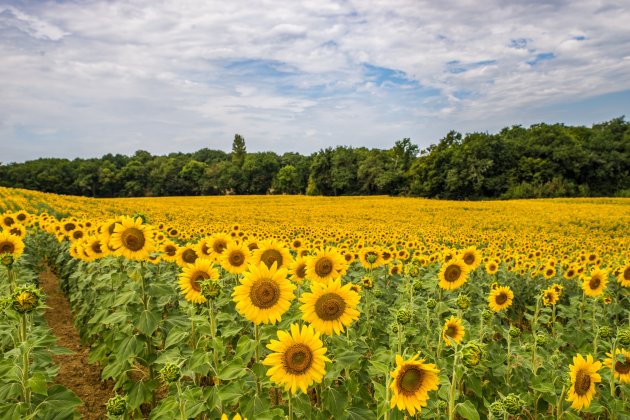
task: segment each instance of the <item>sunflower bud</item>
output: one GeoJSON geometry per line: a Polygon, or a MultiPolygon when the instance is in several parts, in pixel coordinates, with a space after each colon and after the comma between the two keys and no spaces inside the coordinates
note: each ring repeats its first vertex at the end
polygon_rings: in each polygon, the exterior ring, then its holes
{"type": "Polygon", "coordinates": [[[466,295],[459,295],[457,299],[457,305],[460,309],[465,310],[469,308],[470,302],[470,298],[466,295]]]}
{"type": "Polygon", "coordinates": [[[490,321],[493,318],[494,314],[491,310],[485,309],[484,309],[481,314],[482,319],[486,322],[490,321]]]}
{"type": "Polygon", "coordinates": [[[624,330],[618,330],[617,335],[617,339],[620,345],[626,346],[630,345],[630,330],[626,329],[622,329],[624,330]]]}
{"type": "Polygon", "coordinates": [[[106,404],[106,408],[109,415],[114,416],[121,416],[126,413],[127,403],[127,398],[119,395],[116,395],[108,400],[106,404]]]}
{"type": "Polygon", "coordinates": [[[372,277],[368,276],[363,276],[365,277],[362,277],[361,281],[364,288],[369,290],[373,288],[374,286],[374,281],[372,277]]]}
{"type": "Polygon", "coordinates": [[[419,279],[415,279],[413,283],[413,286],[414,290],[418,291],[422,290],[423,286],[423,284],[421,280],[419,279]]]}
{"type": "Polygon", "coordinates": [[[377,256],[373,254],[369,254],[366,256],[366,260],[371,264],[374,264],[377,259],[377,256]]]}
{"type": "Polygon", "coordinates": [[[14,258],[12,254],[5,253],[0,256],[0,263],[6,267],[9,268],[11,268],[14,262],[14,258]]]}
{"type": "Polygon", "coordinates": [[[399,326],[398,323],[393,323],[390,325],[390,329],[392,333],[397,334],[399,330],[399,326]]]}
{"type": "Polygon", "coordinates": [[[412,315],[411,311],[407,309],[403,308],[404,309],[399,309],[396,316],[397,322],[403,325],[407,324],[411,321],[412,315]]]}
{"type": "Polygon", "coordinates": [[[613,337],[614,333],[613,329],[611,327],[607,326],[603,326],[599,328],[598,333],[599,337],[603,339],[608,339],[612,337],[613,337]]]}
{"type": "Polygon", "coordinates": [[[373,291],[374,296],[378,298],[382,296],[382,291],[379,289],[374,289],[374,293],[373,291]]]}
{"type": "Polygon", "coordinates": [[[437,306],[437,302],[435,299],[431,298],[427,300],[426,303],[427,308],[431,310],[435,308],[437,306]]]}
{"type": "Polygon", "coordinates": [[[512,393],[508,395],[503,399],[503,404],[506,412],[512,415],[516,415],[522,412],[523,402],[519,396],[512,393]]]}
{"type": "Polygon", "coordinates": [[[439,400],[438,403],[438,412],[444,412],[447,408],[447,402],[443,400],[439,400]]]}
{"type": "Polygon", "coordinates": [[[544,334],[542,333],[538,333],[536,336],[536,345],[539,346],[544,346],[546,345],[548,341],[548,337],[544,334]]]}
{"type": "Polygon", "coordinates": [[[181,371],[179,366],[175,364],[171,363],[167,363],[159,372],[160,378],[163,382],[167,383],[171,383],[175,382],[179,379],[181,375],[181,371]]]}
{"type": "Polygon", "coordinates": [[[218,297],[221,291],[221,288],[218,282],[213,280],[206,280],[201,283],[201,294],[208,300],[213,300],[218,297]]]}
{"type": "Polygon", "coordinates": [[[26,287],[19,287],[15,289],[12,295],[12,306],[14,310],[20,313],[29,313],[36,309],[39,305],[41,301],[41,292],[33,286],[28,286],[26,287]]]}
{"type": "Polygon", "coordinates": [[[473,368],[479,365],[483,357],[483,348],[477,343],[473,341],[466,343],[462,349],[463,359],[463,364],[468,368],[473,368]]]}
{"type": "Polygon", "coordinates": [[[518,327],[512,326],[510,326],[509,330],[509,334],[511,338],[517,338],[521,335],[521,331],[518,327]]]}
{"type": "Polygon", "coordinates": [[[412,277],[416,277],[419,276],[420,272],[420,268],[416,265],[412,264],[407,267],[407,271],[408,275],[412,277]]]}
{"type": "Polygon", "coordinates": [[[502,418],[504,414],[505,410],[504,406],[502,401],[498,400],[496,401],[495,401],[489,406],[489,410],[493,417],[500,418],[502,418]]]}

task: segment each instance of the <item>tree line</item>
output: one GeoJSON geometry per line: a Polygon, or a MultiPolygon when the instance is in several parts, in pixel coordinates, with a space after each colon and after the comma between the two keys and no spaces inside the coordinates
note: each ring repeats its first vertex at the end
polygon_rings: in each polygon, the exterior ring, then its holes
{"type": "Polygon", "coordinates": [[[496,134],[479,132],[464,134],[452,130],[436,143],[421,151],[409,138],[400,139],[389,149],[356,148],[345,146],[329,147],[307,156],[297,153],[247,152],[244,138],[236,133],[230,152],[205,148],[192,153],[174,153],[164,156],[154,156],[145,151],[138,151],[132,156],[108,154],[100,158],[74,159],[43,158],[22,163],[0,164],[0,185],[63,194],[100,197],[167,196],[242,194],[379,195],[402,195],[449,199],[518,198],[589,196],[630,196],[630,124],[620,117],[591,127],[556,124],[537,124],[526,128],[519,126],[506,127],[496,134]]]}

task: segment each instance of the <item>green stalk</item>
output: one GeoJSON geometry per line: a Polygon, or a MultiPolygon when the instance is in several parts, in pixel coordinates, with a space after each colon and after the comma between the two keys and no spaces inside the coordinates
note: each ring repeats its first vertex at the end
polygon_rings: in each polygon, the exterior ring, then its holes
{"type": "Polygon", "coordinates": [[[536,341],[538,317],[540,309],[540,297],[538,297],[536,303],[536,307],[532,324],[532,336],[533,340],[532,353],[532,369],[535,376],[537,373],[536,359],[537,345],[536,341]]]}
{"type": "Polygon", "coordinates": [[[615,379],[614,375],[616,362],[616,356],[615,351],[616,353],[617,341],[615,337],[612,341],[612,357],[610,373],[610,390],[611,396],[614,400],[615,396],[615,379]]]}
{"type": "Polygon", "coordinates": [[[181,385],[179,380],[176,381],[177,392],[178,402],[180,414],[180,419],[183,420],[187,420],[187,418],[185,412],[185,400],[182,398],[181,385]]]}
{"type": "Polygon", "coordinates": [[[31,390],[28,385],[28,381],[30,376],[30,365],[29,360],[30,352],[27,343],[27,315],[23,313],[20,317],[19,333],[22,349],[22,382],[24,402],[27,408],[27,413],[30,415],[32,411],[31,408],[31,390]]]}
{"type": "MultiPolygon", "coordinates": [[[[216,316],[214,312],[214,301],[209,299],[208,304],[208,309],[210,318],[211,330],[211,337],[213,341],[215,340],[217,331],[216,316]]],[[[215,348],[213,351],[213,357],[216,370],[218,374],[219,368],[218,354],[215,348]]]]}
{"type": "Polygon", "coordinates": [[[508,388],[510,383],[511,365],[511,336],[508,329],[507,340],[507,356],[506,363],[507,361],[506,372],[506,376],[505,383],[508,388]]]}
{"type": "Polygon", "coordinates": [[[449,401],[448,405],[449,415],[449,420],[455,420],[455,401],[456,377],[456,369],[458,362],[458,355],[459,357],[458,350],[456,342],[454,345],[454,357],[452,373],[451,385],[449,391],[449,401]]]}
{"type": "Polygon", "coordinates": [[[288,418],[289,420],[293,420],[293,413],[292,396],[290,391],[286,394],[288,394],[288,418]]]}
{"type": "Polygon", "coordinates": [[[592,306],[592,331],[594,335],[593,342],[593,354],[596,358],[597,353],[598,343],[598,334],[596,326],[596,301],[597,300],[593,299],[592,306]]]}
{"type": "MultiPolygon", "coordinates": [[[[260,329],[259,325],[255,325],[254,331],[255,335],[255,339],[256,343],[255,348],[255,364],[258,364],[260,356],[259,352],[260,340],[260,329]]],[[[256,381],[257,395],[261,395],[262,393],[262,386],[260,382],[260,380],[256,374],[256,381]]],[[[290,392],[289,394],[289,399],[290,397],[290,392]]]]}

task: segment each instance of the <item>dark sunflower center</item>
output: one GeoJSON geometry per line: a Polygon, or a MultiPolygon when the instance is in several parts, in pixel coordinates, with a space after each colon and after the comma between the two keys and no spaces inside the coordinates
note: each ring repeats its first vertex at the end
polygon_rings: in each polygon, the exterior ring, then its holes
{"type": "Polygon", "coordinates": [[[254,251],[254,250],[258,249],[258,245],[255,243],[250,243],[249,245],[248,243],[248,248],[250,251],[254,251]]]}
{"type": "Polygon", "coordinates": [[[251,287],[250,293],[249,295],[253,305],[261,309],[266,309],[275,305],[280,300],[280,289],[277,283],[268,279],[261,279],[254,282],[251,287]]]}
{"type": "Polygon", "coordinates": [[[9,217],[5,217],[4,219],[4,223],[7,227],[11,227],[10,226],[15,223],[14,222],[13,218],[9,217]]]}
{"type": "Polygon", "coordinates": [[[630,373],[630,361],[626,359],[624,362],[618,361],[615,364],[615,371],[619,373],[620,374],[626,374],[630,373]]]}
{"type": "Polygon", "coordinates": [[[315,273],[320,277],[325,277],[329,275],[333,270],[333,263],[329,258],[323,257],[325,258],[321,258],[316,262],[315,267],[315,273]]]}
{"type": "Polygon", "coordinates": [[[201,291],[201,287],[200,283],[209,278],[211,277],[206,272],[202,271],[195,271],[191,276],[191,286],[196,292],[200,292],[201,291]]]}
{"type": "Polygon", "coordinates": [[[629,281],[630,281],[630,267],[624,270],[624,272],[623,276],[624,280],[629,281]]]}
{"type": "Polygon", "coordinates": [[[342,297],[335,293],[326,293],[318,298],[315,304],[315,311],[318,317],[323,320],[328,321],[336,320],[342,316],[346,308],[346,303],[342,297]]]}
{"type": "Polygon", "coordinates": [[[578,396],[583,396],[589,391],[591,383],[591,379],[589,373],[583,370],[579,370],[576,375],[575,384],[574,386],[575,392],[578,396]]]}
{"type": "Polygon", "coordinates": [[[310,348],[306,345],[302,343],[294,344],[285,351],[284,366],[288,373],[295,375],[299,375],[303,374],[311,367],[313,359],[313,354],[310,348]]]}
{"type": "Polygon", "coordinates": [[[389,260],[391,256],[391,254],[390,253],[385,251],[385,252],[382,253],[382,258],[385,260],[389,260]]]}
{"type": "Polygon", "coordinates": [[[221,254],[224,250],[226,248],[227,244],[224,240],[220,239],[214,241],[212,247],[215,253],[221,254]]]}
{"type": "Polygon", "coordinates": [[[201,253],[205,255],[209,255],[210,251],[210,249],[207,245],[207,243],[203,243],[200,250],[201,250],[201,253]]]}
{"type": "Polygon", "coordinates": [[[472,265],[473,264],[475,260],[475,256],[472,254],[465,254],[464,258],[464,262],[468,265],[472,265]]]}
{"type": "Polygon", "coordinates": [[[297,240],[296,239],[293,243],[294,248],[300,248],[302,244],[301,241],[297,240]]]}
{"type": "Polygon", "coordinates": [[[446,330],[445,333],[445,335],[452,338],[456,336],[458,330],[457,326],[453,325],[449,325],[446,330]]]}
{"type": "Polygon", "coordinates": [[[240,251],[233,251],[229,256],[229,261],[232,266],[236,266],[237,267],[241,266],[244,262],[245,258],[242,252],[240,251]]]}
{"type": "Polygon", "coordinates": [[[13,234],[17,236],[21,236],[22,231],[18,228],[13,228],[8,232],[11,234],[13,234]]]}
{"type": "Polygon", "coordinates": [[[100,241],[96,241],[92,243],[91,248],[95,253],[102,253],[101,245],[100,241]]]}
{"type": "Polygon", "coordinates": [[[295,270],[297,277],[301,278],[305,278],[306,274],[305,268],[306,270],[306,264],[300,264],[295,270]]]}
{"type": "Polygon", "coordinates": [[[79,230],[74,232],[73,233],[72,235],[74,239],[79,239],[83,237],[83,232],[79,230]]]}
{"type": "Polygon", "coordinates": [[[410,395],[414,394],[417,390],[421,388],[425,374],[422,370],[415,366],[409,366],[402,371],[399,375],[397,379],[397,387],[400,393],[406,395],[410,395]]]}
{"type": "Polygon", "coordinates": [[[122,232],[121,237],[121,241],[124,247],[132,251],[138,251],[142,249],[145,244],[145,240],[144,233],[140,230],[136,228],[127,228],[122,232]]]}
{"type": "Polygon", "coordinates": [[[593,276],[589,281],[589,287],[594,290],[598,288],[600,286],[601,282],[601,278],[598,276],[593,276]]]}
{"type": "Polygon", "coordinates": [[[444,276],[447,282],[456,282],[460,277],[462,273],[462,271],[459,266],[458,266],[454,264],[448,266],[445,271],[444,276]]]}
{"type": "Polygon", "coordinates": [[[492,264],[490,264],[489,269],[489,270],[493,271],[496,270],[496,265],[492,264]]]}
{"type": "Polygon", "coordinates": [[[197,260],[198,256],[194,249],[187,248],[182,254],[182,258],[184,262],[192,264],[193,263],[197,260]]]}
{"type": "Polygon", "coordinates": [[[20,221],[22,221],[26,220],[26,215],[24,214],[19,214],[15,217],[20,221]]]}
{"type": "Polygon", "coordinates": [[[574,272],[573,270],[568,270],[567,272],[567,276],[569,277],[573,277],[575,273],[574,272]]]}
{"type": "Polygon", "coordinates": [[[495,299],[496,304],[501,305],[505,303],[508,299],[508,298],[507,294],[502,292],[503,293],[498,294],[495,299]]]}
{"type": "Polygon", "coordinates": [[[164,249],[166,254],[172,257],[173,256],[176,254],[177,250],[177,248],[173,245],[166,245],[164,249]]]}
{"type": "Polygon", "coordinates": [[[269,249],[262,252],[261,256],[261,260],[269,269],[276,261],[278,267],[282,266],[283,259],[281,253],[277,250],[273,249],[269,249]]]}
{"type": "Polygon", "coordinates": [[[67,223],[64,225],[64,229],[67,231],[65,232],[69,232],[75,229],[76,225],[73,223],[67,223]]]}
{"type": "Polygon", "coordinates": [[[13,253],[15,249],[15,245],[11,242],[7,241],[0,243],[0,252],[5,253],[13,253]]]}
{"type": "Polygon", "coordinates": [[[549,276],[553,275],[553,271],[552,269],[548,269],[546,272],[546,275],[549,276]]]}

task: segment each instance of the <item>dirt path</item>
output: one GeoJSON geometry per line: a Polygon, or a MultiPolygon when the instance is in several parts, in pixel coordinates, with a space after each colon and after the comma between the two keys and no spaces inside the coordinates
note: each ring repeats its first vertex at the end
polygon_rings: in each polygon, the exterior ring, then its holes
{"type": "Polygon", "coordinates": [[[88,364],[89,349],[81,346],[79,336],[72,323],[72,316],[68,301],[60,290],[58,278],[50,271],[40,274],[40,285],[46,295],[46,305],[50,307],[45,313],[45,318],[57,339],[57,344],[76,352],[72,355],[53,356],[53,360],[61,368],[55,382],[64,386],[73,391],[83,402],[83,406],[78,409],[85,420],[107,419],[105,404],[112,395],[113,382],[102,382],[100,378],[101,370],[97,365],[88,364]]]}

